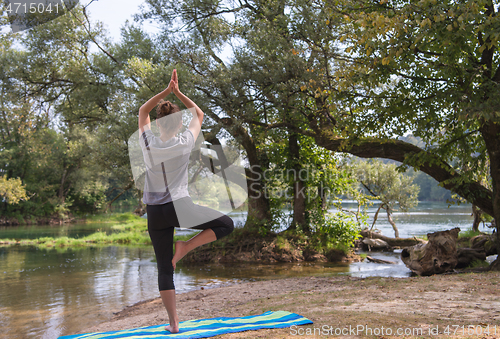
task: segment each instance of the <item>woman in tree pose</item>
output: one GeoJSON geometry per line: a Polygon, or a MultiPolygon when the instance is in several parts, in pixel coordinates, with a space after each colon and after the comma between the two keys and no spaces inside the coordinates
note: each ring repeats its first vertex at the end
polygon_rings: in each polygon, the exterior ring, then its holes
{"type": "Polygon", "coordinates": [[[147,166],[146,177],[143,201],[147,206],[148,231],[152,242],[157,260],[159,289],[161,297],[169,318],[169,325],[165,328],[172,333],[179,333],[179,321],[176,309],[176,301],[173,275],[177,262],[193,249],[221,238],[231,233],[234,228],[233,220],[226,215],[206,207],[194,204],[188,192],[188,165],[190,152],[200,131],[204,114],[199,107],[179,90],[177,74],[175,68],[168,88],[148,100],[139,110],[139,121],[140,141],[146,165],[151,160],[147,166]],[[162,101],[172,91],[190,111],[195,112],[187,130],[179,136],[176,136],[182,126],[182,116],[179,107],[169,101],[162,101]],[[187,216],[191,225],[186,227],[204,230],[187,241],[176,241],[175,246],[175,256],[173,252],[173,241],[174,227],[180,227],[187,216]],[[151,130],[149,112],[157,105],[157,122],[161,137],[156,137],[151,130]],[[177,155],[165,161],[154,161],[154,156],[168,153],[177,155]],[[158,178],[166,186],[154,184],[161,187],[147,187],[153,182],[159,183],[158,178]]]}

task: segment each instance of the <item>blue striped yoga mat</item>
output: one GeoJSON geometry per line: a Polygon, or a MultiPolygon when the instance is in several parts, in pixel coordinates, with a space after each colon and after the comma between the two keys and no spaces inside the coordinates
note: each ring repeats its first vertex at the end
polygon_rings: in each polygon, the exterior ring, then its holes
{"type": "Polygon", "coordinates": [[[98,333],[91,333],[72,335],[59,337],[59,339],[109,339],[126,338],[130,339],[135,338],[141,339],[178,338],[205,338],[227,333],[230,333],[268,328],[280,328],[289,327],[293,325],[299,325],[312,324],[312,321],[297,314],[285,311],[269,311],[259,315],[240,317],[223,317],[207,319],[201,319],[185,321],[179,324],[180,332],[173,334],[165,330],[165,326],[168,324],[143,327],[118,331],[114,331],[98,333]]]}

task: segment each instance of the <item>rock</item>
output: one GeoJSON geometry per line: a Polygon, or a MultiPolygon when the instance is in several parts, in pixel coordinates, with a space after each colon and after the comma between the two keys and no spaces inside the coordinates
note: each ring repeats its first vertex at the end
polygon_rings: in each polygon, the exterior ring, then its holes
{"type": "Polygon", "coordinates": [[[458,258],[456,244],[460,230],[458,227],[451,230],[431,233],[427,234],[429,241],[424,244],[420,244],[404,248],[401,254],[401,258],[407,267],[415,273],[422,276],[426,276],[453,271],[458,262],[458,258]]]}

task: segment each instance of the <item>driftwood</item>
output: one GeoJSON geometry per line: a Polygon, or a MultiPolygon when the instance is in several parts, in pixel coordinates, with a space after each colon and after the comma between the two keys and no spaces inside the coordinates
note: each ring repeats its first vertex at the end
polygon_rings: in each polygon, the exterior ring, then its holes
{"type": "Polygon", "coordinates": [[[390,264],[396,264],[396,262],[380,259],[369,257],[371,256],[367,256],[366,259],[370,261],[375,263],[390,264]]]}
{"type": "Polygon", "coordinates": [[[367,230],[361,230],[361,234],[364,239],[378,239],[382,240],[387,243],[390,247],[394,247],[401,248],[415,245],[425,243],[426,241],[422,239],[415,238],[392,238],[384,236],[379,233],[374,232],[367,230]]]}
{"type": "Polygon", "coordinates": [[[471,238],[470,243],[473,249],[479,250],[483,250],[484,251],[486,256],[494,255],[499,253],[498,252],[497,248],[495,245],[495,241],[494,237],[495,235],[486,234],[482,234],[471,238]]]}
{"type": "Polygon", "coordinates": [[[392,252],[392,247],[387,244],[388,243],[381,239],[375,239],[365,238],[362,240],[362,244],[366,245],[368,248],[368,250],[377,249],[382,249],[391,250],[392,252]]]}
{"type": "Polygon", "coordinates": [[[463,248],[458,248],[457,251],[457,255],[458,261],[456,267],[457,268],[464,268],[469,266],[472,262],[476,260],[481,261],[485,261],[486,259],[486,254],[484,250],[485,249],[463,248]]]}
{"type": "Polygon", "coordinates": [[[456,244],[460,230],[458,227],[451,230],[426,234],[429,240],[426,244],[420,244],[410,247],[404,248],[401,254],[401,258],[407,267],[418,275],[425,276],[453,271],[458,262],[458,258],[456,244]]]}

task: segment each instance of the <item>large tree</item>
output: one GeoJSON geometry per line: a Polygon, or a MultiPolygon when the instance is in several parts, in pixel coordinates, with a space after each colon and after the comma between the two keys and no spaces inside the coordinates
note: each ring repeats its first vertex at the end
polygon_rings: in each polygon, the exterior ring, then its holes
{"type": "MultiPolygon", "coordinates": [[[[489,165],[491,177],[497,175],[498,162],[493,159],[498,139],[495,106],[496,96],[487,94],[496,92],[496,60],[495,9],[486,3],[468,2],[464,5],[452,2],[435,5],[431,2],[405,3],[350,1],[245,1],[231,2],[207,1],[202,3],[190,1],[181,2],[148,0],[152,10],[144,14],[143,18],[157,18],[180,31],[195,30],[197,41],[218,62],[223,61],[214,51],[225,42],[233,47],[232,69],[240,71],[225,79],[232,91],[222,95],[224,100],[238,103],[238,82],[254,90],[250,98],[257,108],[266,105],[275,109],[274,121],[263,115],[264,109],[256,110],[256,114],[238,114],[241,120],[265,128],[283,128],[314,137],[318,144],[331,150],[348,152],[363,157],[382,157],[404,162],[429,174],[444,186],[473,202],[487,213],[495,215],[498,188],[490,190],[479,183],[480,172],[489,165]],[[396,138],[410,132],[426,141],[426,147],[419,147],[396,138]],[[466,162],[472,163],[463,171],[466,162]]],[[[196,53],[186,54],[186,63],[195,58],[196,53]]],[[[201,64],[197,71],[202,72],[207,64],[201,64]]]]}
{"type": "Polygon", "coordinates": [[[338,85],[330,92],[334,98],[344,97],[349,109],[339,118],[331,136],[317,138],[323,145],[335,148],[345,141],[347,151],[359,156],[388,158],[400,161],[426,172],[447,188],[457,193],[495,218],[498,232],[500,225],[500,128],[499,98],[500,72],[498,41],[500,34],[498,8],[492,1],[388,1],[384,0],[378,3],[367,1],[328,2],[328,9],[332,19],[341,20],[347,29],[339,36],[348,67],[337,70],[338,85]],[[411,132],[427,144],[422,148],[395,140],[394,136],[406,133],[411,132]],[[485,176],[490,179],[492,190],[481,184],[485,176]],[[337,133],[339,128],[349,130],[348,134],[337,133]]]}

